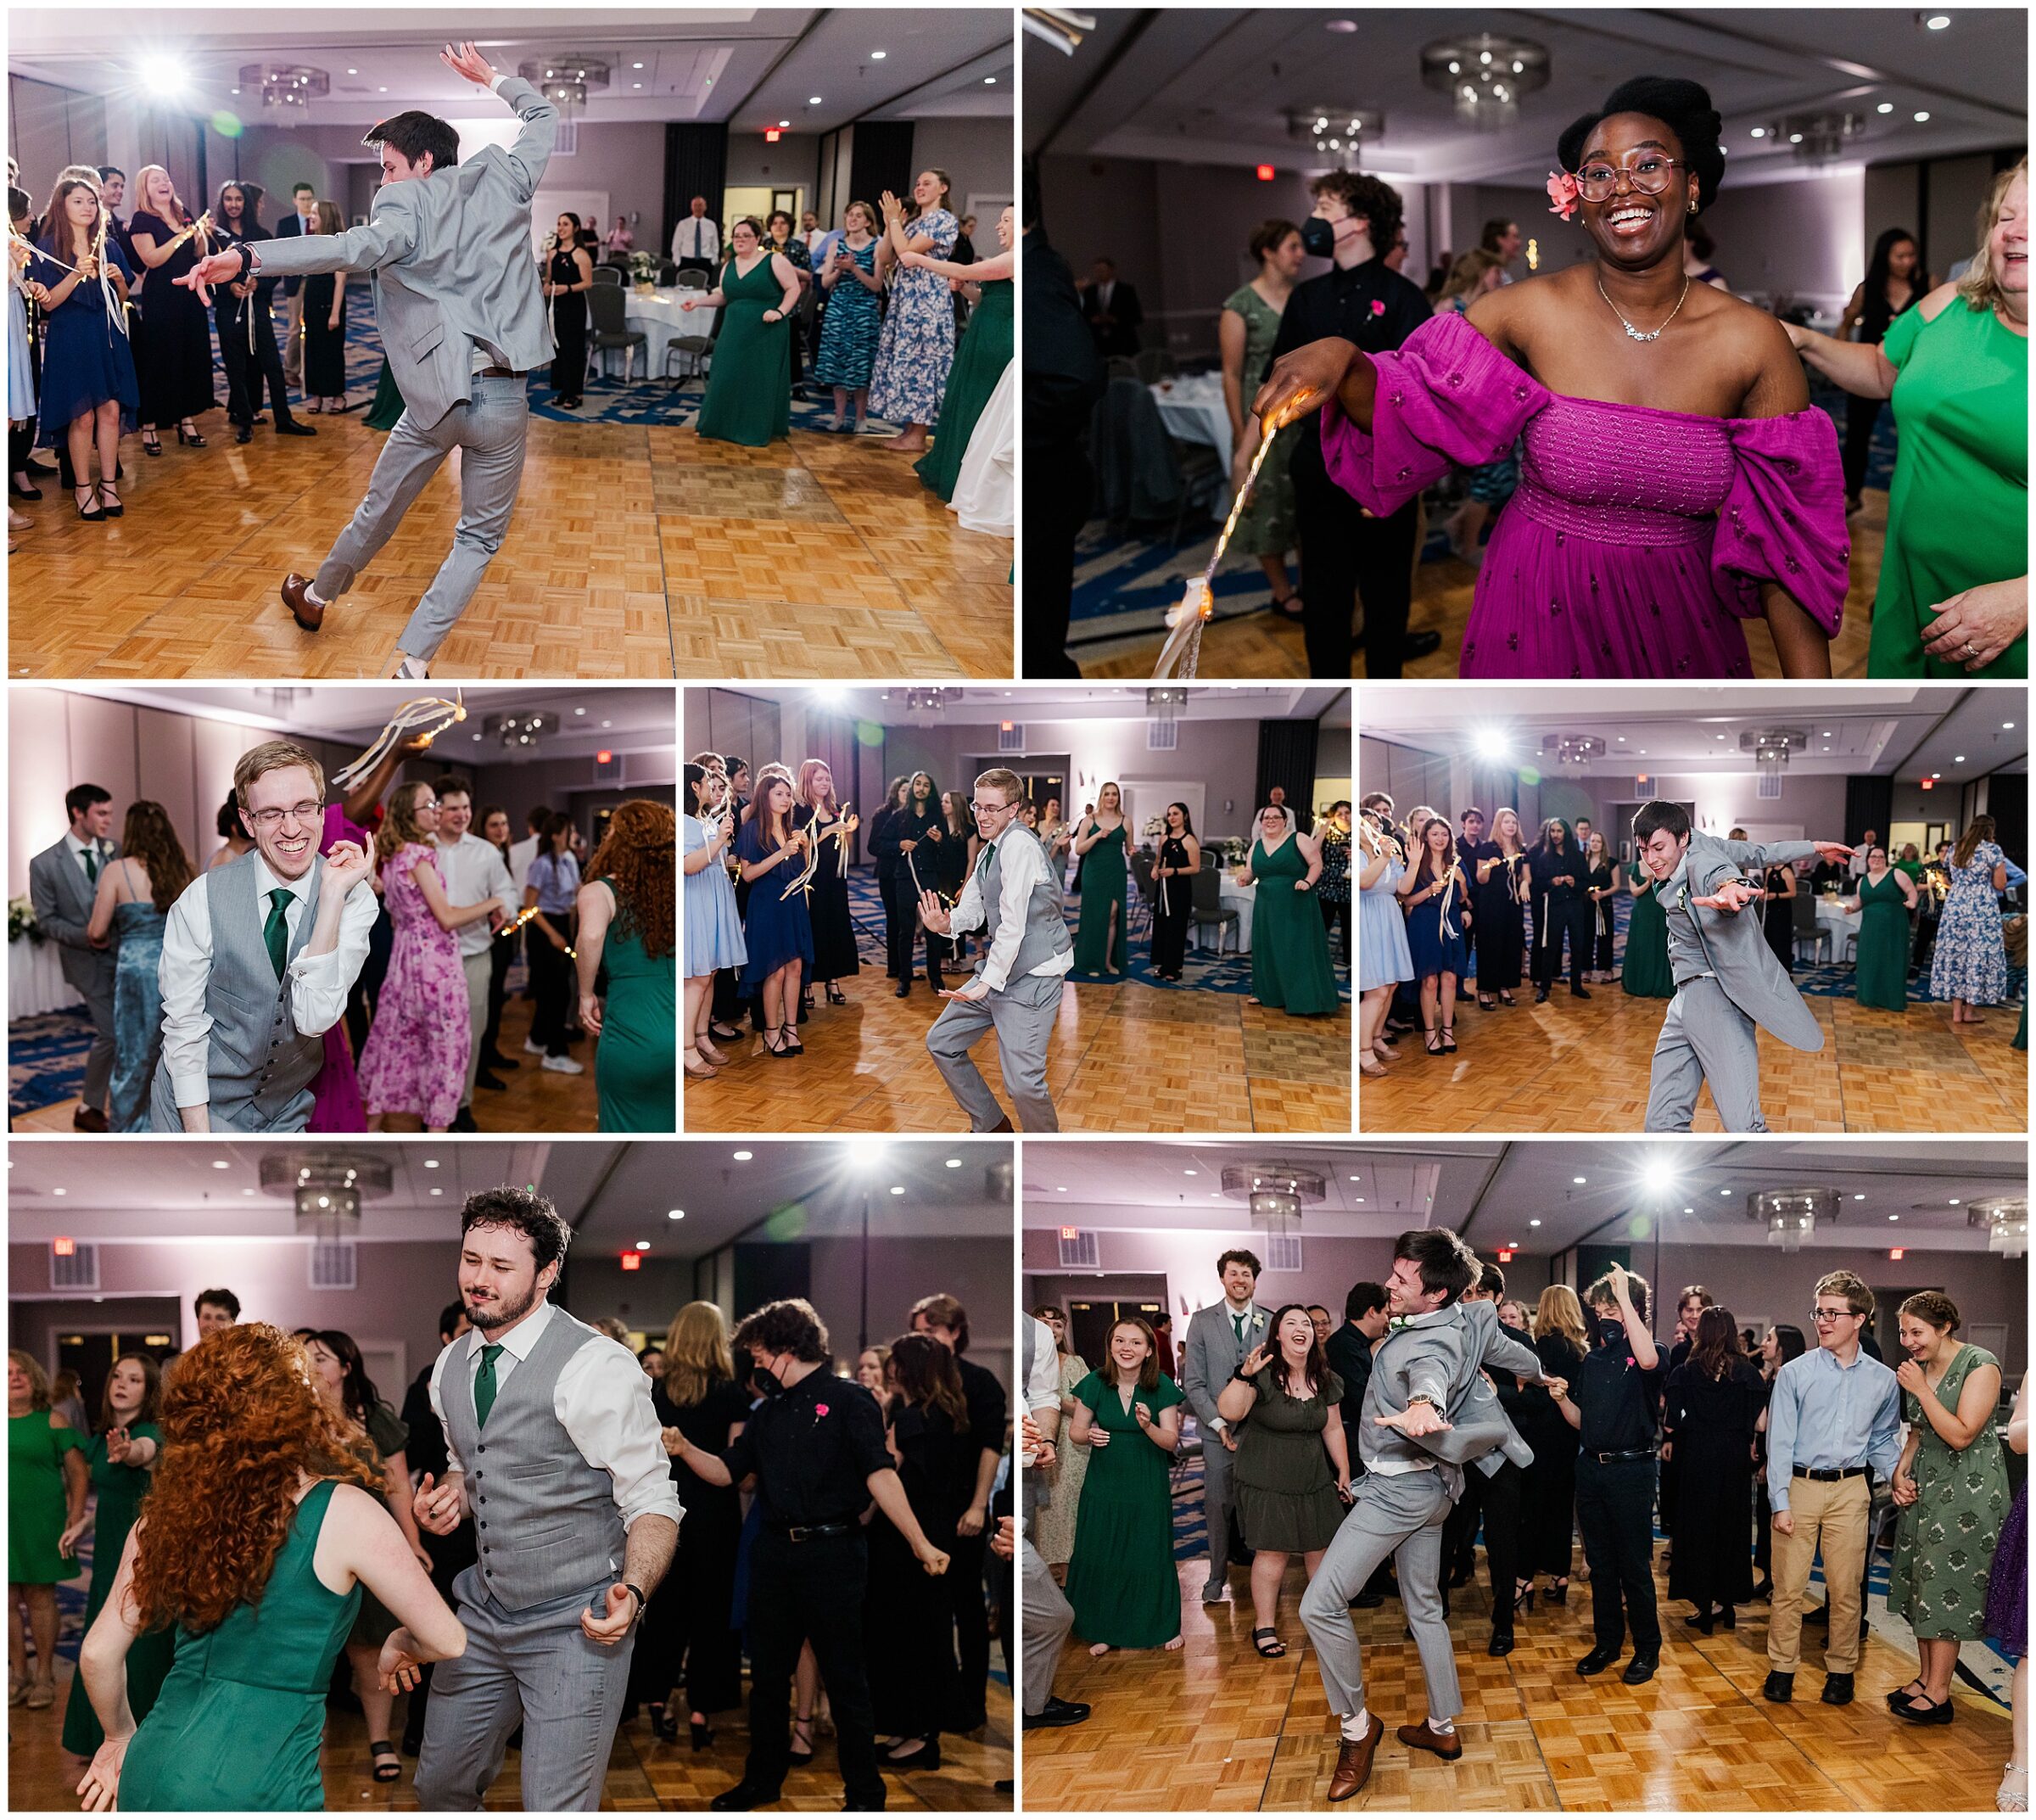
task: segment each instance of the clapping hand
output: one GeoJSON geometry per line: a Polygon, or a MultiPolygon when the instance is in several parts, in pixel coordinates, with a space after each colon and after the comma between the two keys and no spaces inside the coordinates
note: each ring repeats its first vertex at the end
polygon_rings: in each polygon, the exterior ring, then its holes
{"type": "Polygon", "coordinates": [[[893,193],[885,190],[880,196],[880,206],[887,224],[890,225],[902,220],[903,213],[903,204],[893,193]]]}
{"type": "Polygon", "coordinates": [[[1261,1343],[1252,1349],[1242,1362],[1239,1370],[1245,1377],[1254,1377],[1271,1363],[1272,1351],[1269,1343],[1261,1343]]]}

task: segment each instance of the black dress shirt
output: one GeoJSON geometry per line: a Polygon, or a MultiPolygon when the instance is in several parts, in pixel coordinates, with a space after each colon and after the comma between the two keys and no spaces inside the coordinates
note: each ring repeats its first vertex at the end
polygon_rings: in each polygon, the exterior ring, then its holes
{"type": "Polygon", "coordinates": [[[873,1473],[895,1465],[886,1442],[882,1414],[871,1393],[854,1380],[836,1377],[823,1367],[757,1407],[735,1442],[720,1456],[736,1481],[755,1473],[763,1520],[766,1528],[855,1522],[871,1501],[866,1481],[873,1473]]]}
{"type": "MultiPolygon", "coordinates": [[[[1272,352],[1273,361],[1314,341],[1334,337],[1351,340],[1369,355],[1395,350],[1433,315],[1426,299],[1418,286],[1375,258],[1348,269],[1337,268],[1296,287],[1290,294],[1272,352]]],[[[1317,424],[1311,423],[1308,433],[1296,436],[1289,468],[1295,477],[1326,478],[1317,424]]]]}
{"type": "Polygon", "coordinates": [[[1588,1453],[1651,1448],[1658,1442],[1657,1417],[1666,1373],[1658,1358],[1656,1368],[1644,1371],[1634,1360],[1626,1338],[1610,1346],[1596,1347],[1582,1362],[1569,1382],[1569,1394],[1576,1403],[1580,1420],[1578,1435],[1580,1449],[1588,1453]]]}

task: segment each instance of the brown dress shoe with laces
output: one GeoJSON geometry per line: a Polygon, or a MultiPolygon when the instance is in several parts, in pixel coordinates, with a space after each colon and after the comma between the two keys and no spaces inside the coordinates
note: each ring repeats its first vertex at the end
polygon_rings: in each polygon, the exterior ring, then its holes
{"type": "Polygon", "coordinates": [[[1425,1721],[1419,1726],[1401,1726],[1396,1730],[1398,1739],[1410,1747],[1432,1752],[1446,1761],[1454,1761],[1461,1757],[1463,1747],[1460,1737],[1456,1733],[1443,1734],[1435,1732],[1425,1721]]]}
{"type": "Polygon", "coordinates": [[[1375,1716],[1370,1716],[1365,1735],[1360,1741],[1341,1740],[1336,1767],[1328,1786],[1328,1799],[1332,1803],[1346,1800],[1358,1793],[1369,1778],[1376,1750],[1384,1733],[1384,1722],[1375,1716]]]}
{"type": "Polygon", "coordinates": [[[310,599],[307,591],[310,585],[310,579],[293,572],[286,575],[281,587],[282,598],[299,625],[308,631],[317,631],[322,626],[325,608],[310,599]]]}

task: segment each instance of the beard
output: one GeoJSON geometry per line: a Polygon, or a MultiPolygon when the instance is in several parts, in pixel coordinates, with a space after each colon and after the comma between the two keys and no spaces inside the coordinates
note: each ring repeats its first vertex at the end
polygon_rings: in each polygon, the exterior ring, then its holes
{"type": "Polygon", "coordinates": [[[519,1302],[500,1298],[478,1308],[466,1294],[462,1293],[461,1301],[470,1323],[475,1327],[499,1330],[514,1324],[529,1313],[539,1299],[539,1292],[534,1284],[519,1302]]]}

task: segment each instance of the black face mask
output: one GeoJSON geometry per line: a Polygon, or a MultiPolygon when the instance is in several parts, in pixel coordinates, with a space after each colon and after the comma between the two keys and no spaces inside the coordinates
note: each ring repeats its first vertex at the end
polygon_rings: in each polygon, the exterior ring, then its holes
{"type": "Polygon", "coordinates": [[[1627,1338],[1623,1320],[1608,1318],[1600,1319],[1597,1324],[1601,1343],[1608,1347],[1620,1345],[1627,1338]]]}
{"type": "Polygon", "coordinates": [[[1336,244],[1335,224],[1312,215],[1300,225],[1300,232],[1304,252],[1312,257],[1330,258],[1334,256],[1336,244]]]}
{"type": "Polygon", "coordinates": [[[752,1386],[758,1394],[768,1398],[781,1395],[785,1387],[775,1371],[764,1365],[757,1365],[752,1371],[751,1380],[752,1386]]]}

